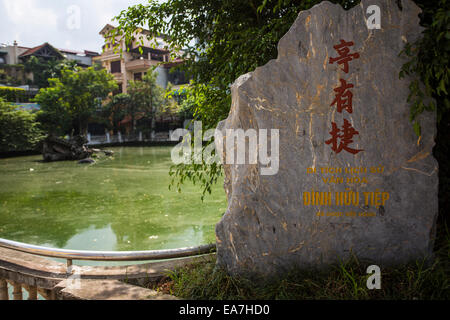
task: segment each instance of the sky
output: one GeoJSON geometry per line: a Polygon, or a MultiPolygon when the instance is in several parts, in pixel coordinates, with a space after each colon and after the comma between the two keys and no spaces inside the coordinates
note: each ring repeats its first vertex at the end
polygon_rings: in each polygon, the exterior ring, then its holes
{"type": "Polygon", "coordinates": [[[0,0],[0,43],[11,45],[16,40],[19,46],[34,47],[46,42],[59,49],[68,49],[80,51],[87,50],[101,52],[104,38],[98,33],[108,23],[116,25],[111,19],[129,6],[141,3],[147,3],[147,0],[0,0]]]}

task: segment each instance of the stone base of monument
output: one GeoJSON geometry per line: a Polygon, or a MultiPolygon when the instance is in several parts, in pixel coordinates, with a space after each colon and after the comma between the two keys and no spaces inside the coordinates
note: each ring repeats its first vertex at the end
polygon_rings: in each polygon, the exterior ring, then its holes
{"type": "Polygon", "coordinates": [[[278,43],[278,58],[237,79],[232,88],[232,104],[229,117],[217,126],[223,137],[215,142],[222,151],[228,207],[227,212],[216,227],[218,264],[233,274],[275,277],[295,268],[323,268],[352,256],[382,266],[399,264],[417,259],[432,258],[438,203],[438,165],[432,154],[436,129],[434,112],[426,112],[419,117],[423,130],[422,136],[417,137],[409,120],[408,88],[413,78],[399,78],[400,69],[407,59],[399,55],[406,43],[412,43],[420,37],[422,29],[419,25],[419,8],[410,0],[396,1],[362,0],[360,4],[347,11],[338,5],[323,2],[300,14],[288,32],[278,43]],[[239,151],[233,135],[238,128],[250,135],[250,128],[257,132],[258,163],[248,163],[250,149],[244,152],[247,163],[232,163],[239,151]],[[368,6],[379,8],[380,28],[368,28],[368,6]]]}

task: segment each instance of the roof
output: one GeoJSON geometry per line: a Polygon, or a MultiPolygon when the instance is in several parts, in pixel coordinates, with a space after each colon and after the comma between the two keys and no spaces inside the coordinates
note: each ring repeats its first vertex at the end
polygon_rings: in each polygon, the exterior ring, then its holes
{"type": "Polygon", "coordinates": [[[19,56],[26,56],[31,55],[49,43],[45,43],[39,46],[33,47],[35,48],[30,48],[19,56]]]}
{"type": "Polygon", "coordinates": [[[115,27],[110,24],[106,24],[99,33],[101,35],[103,35],[113,29],[115,29],[115,27]]]}
{"type": "Polygon", "coordinates": [[[32,55],[38,51],[46,46],[48,46],[51,48],[60,55],[62,56],[60,52],[55,48],[48,43],[46,41],[45,43],[39,46],[34,47],[29,49],[23,53],[18,56],[20,57],[24,57],[32,55]]]}
{"type": "Polygon", "coordinates": [[[84,54],[84,52],[74,50],[66,49],[57,49],[61,52],[65,53],[78,54],[84,54]]]}
{"type": "Polygon", "coordinates": [[[93,56],[97,56],[101,55],[99,53],[94,51],[84,50],[84,52],[86,55],[93,56]]]}
{"type": "Polygon", "coordinates": [[[63,53],[67,53],[76,55],[89,56],[96,56],[100,55],[100,54],[94,51],[84,50],[85,51],[80,51],[68,49],[58,49],[59,51],[63,53]]]}
{"type": "MultiPolygon", "coordinates": [[[[99,33],[101,35],[103,35],[113,29],[116,29],[116,27],[110,24],[106,24],[99,33]]],[[[151,33],[150,31],[141,27],[138,27],[138,28],[142,34],[146,34],[150,35],[151,33]]],[[[165,39],[169,39],[169,36],[165,34],[161,34],[157,36],[155,36],[165,39]]]]}

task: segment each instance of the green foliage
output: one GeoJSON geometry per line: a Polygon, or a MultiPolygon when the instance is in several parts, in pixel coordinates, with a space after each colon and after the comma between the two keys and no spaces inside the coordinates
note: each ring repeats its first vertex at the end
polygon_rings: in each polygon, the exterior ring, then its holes
{"type": "MultiPolygon", "coordinates": [[[[193,164],[189,165],[183,164],[174,165],[170,168],[169,175],[173,178],[169,186],[169,189],[175,188],[179,192],[181,192],[181,187],[186,180],[191,181],[195,185],[199,185],[202,187],[202,191],[201,200],[203,201],[206,195],[211,193],[212,187],[223,174],[222,166],[216,163],[207,164],[203,160],[201,164],[193,164]]],[[[202,151],[203,152],[205,146],[202,151]]]]}
{"type": "Polygon", "coordinates": [[[156,83],[157,73],[150,69],[140,81],[129,81],[127,90],[132,102],[126,105],[126,114],[130,115],[132,123],[132,131],[135,132],[136,126],[136,118],[137,114],[142,114],[144,118],[150,120],[154,119],[156,112],[162,108],[164,103],[164,90],[156,83]]]}
{"type": "MultiPolygon", "coordinates": [[[[215,128],[217,124],[217,119],[221,119],[226,117],[228,112],[220,103],[222,97],[220,96],[222,92],[219,90],[214,90],[209,86],[191,82],[191,84],[183,88],[184,96],[180,111],[186,115],[191,115],[194,119],[202,121],[203,132],[209,129],[215,128]]],[[[201,198],[203,201],[207,193],[211,193],[212,187],[223,174],[222,166],[216,163],[208,164],[202,158],[202,163],[196,164],[182,164],[173,165],[170,169],[169,174],[172,178],[169,189],[175,188],[179,192],[181,192],[181,187],[186,180],[190,181],[195,185],[199,185],[203,188],[201,198]]],[[[208,146],[209,145],[203,145],[202,153],[208,146]]],[[[231,96],[228,102],[231,103],[231,96]]],[[[194,142],[193,137],[190,141],[194,142]]]]}
{"type": "Polygon", "coordinates": [[[102,111],[102,116],[110,120],[106,122],[107,127],[115,132],[119,131],[119,122],[123,120],[127,114],[126,110],[131,103],[131,98],[129,94],[120,93],[112,97],[109,101],[104,107],[102,111]]]}
{"type": "Polygon", "coordinates": [[[181,110],[181,106],[179,104],[180,94],[178,90],[179,89],[174,89],[174,86],[169,82],[164,92],[163,93],[163,102],[162,106],[159,111],[158,109],[157,115],[169,114],[172,115],[179,114],[181,110]]]}
{"type": "Polygon", "coordinates": [[[20,64],[11,65],[1,64],[0,65],[0,83],[8,85],[15,86],[21,85],[26,83],[24,72],[24,66],[20,64]]]}
{"type": "MultiPolygon", "coordinates": [[[[151,1],[146,5],[136,5],[124,10],[116,19],[120,25],[110,33],[112,37],[119,36],[128,43],[136,40],[134,31],[141,26],[151,31],[149,36],[166,34],[169,48],[183,48],[185,56],[184,72],[193,79],[188,94],[188,102],[196,120],[202,120],[205,128],[213,128],[228,115],[231,102],[230,85],[241,75],[254,70],[277,56],[277,44],[281,37],[287,32],[300,11],[308,9],[322,0],[313,0],[169,0],[163,3],[151,1]]],[[[411,94],[408,100],[412,103],[410,119],[414,122],[413,127],[418,135],[422,129],[416,119],[417,115],[426,110],[432,110],[437,107],[426,98],[430,95],[436,99],[439,120],[450,105],[448,99],[449,64],[448,55],[450,34],[449,29],[450,14],[448,0],[415,1],[424,11],[422,22],[426,29],[422,40],[405,48],[404,53],[412,59],[403,67],[401,74],[414,74],[425,83],[425,89],[421,88],[417,79],[410,84],[411,94]]],[[[173,178],[183,180],[192,170],[199,170],[203,176],[209,172],[203,167],[194,169],[194,166],[185,165],[184,169],[178,166],[173,178]]],[[[331,1],[341,4],[346,10],[354,6],[360,1],[352,0],[331,1]]],[[[209,181],[205,176],[201,181],[209,181]]]]}
{"type": "Polygon", "coordinates": [[[166,98],[174,100],[177,102],[178,106],[177,115],[183,119],[193,119],[195,110],[195,99],[189,93],[191,87],[187,85],[183,86],[177,89],[172,89],[171,85],[166,88],[166,98]]]}
{"type": "Polygon", "coordinates": [[[41,89],[35,99],[42,106],[42,112],[40,116],[44,126],[48,127],[58,123],[58,127],[62,129],[66,128],[66,120],[69,116],[72,122],[76,121],[78,124],[78,132],[81,134],[86,134],[88,121],[100,106],[99,100],[106,98],[110,92],[117,88],[117,84],[114,79],[114,77],[105,70],[96,70],[92,67],[84,69],[77,67],[74,70],[66,68],[61,70],[61,77],[48,79],[50,87],[41,89]],[[61,117],[57,117],[59,112],[61,112],[61,117]]]}
{"type": "MultiPolygon", "coordinates": [[[[170,0],[163,3],[152,1],[145,5],[139,4],[122,11],[116,19],[120,25],[109,34],[114,40],[117,35],[130,44],[135,38],[135,31],[140,27],[145,27],[154,35],[166,34],[169,47],[177,49],[183,48],[185,62],[183,68],[187,76],[193,79],[187,92],[187,100],[184,106],[192,113],[195,119],[202,121],[204,130],[213,128],[228,115],[231,103],[230,85],[241,75],[253,70],[257,67],[277,57],[277,45],[279,40],[288,30],[301,10],[305,10],[320,2],[320,0],[228,0],[224,1],[212,0],[170,0]]],[[[218,178],[210,175],[222,174],[220,168],[211,168],[205,165],[179,165],[172,168],[173,185],[179,186],[186,178],[202,185],[206,192],[211,184],[218,178]]],[[[343,0],[334,2],[340,3],[346,8],[353,6],[357,1],[343,0]]]]}
{"type": "Polygon", "coordinates": [[[60,77],[63,69],[67,69],[76,70],[76,61],[70,60],[60,60],[54,59],[46,60],[33,56],[31,56],[24,64],[26,72],[32,72],[34,77],[33,84],[41,88],[47,88],[50,84],[48,80],[51,78],[56,78],[60,77]]]}
{"type": "Polygon", "coordinates": [[[0,89],[0,98],[1,98],[9,102],[24,102],[25,99],[26,101],[26,94],[25,96],[26,91],[25,89],[12,87],[5,87],[1,86],[0,89]]]}
{"type": "Polygon", "coordinates": [[[419,1],[416,2],[423,9],[422,21],[422,25],[426,28],[421,39],[412,44],[407,44],[401,54],[406,56],[409,60],[404,64],[400,73],[400,79],[406,75],[415,75],[409,87],[410,93],[407,101],[411,103],[410,114],[410,119],[413,123],[414,130],[419,137],[421,134],[421,128],[420,124],[417,120],[417,116],[425,111],[430,111],[437,110],[438,122],[440,121],[445,113],[450,111],[450,103],[448,90],[450,78],[449,68],[450,62],[450,3],[448,0],[428,1],[419,1]],[[430,98],[434,98],[436,103],[430,98]]]}
{"type": "MultiPolygon", "coordinates": [[[[128,86],[127,94],[124,93],[113,96],[105,106],[102,112],[102,117],[110,119],[106,123],[107,127],[114,130],[116,133],[119,129],[119,122],[123,120],[128,116],[131,118],[132,126],[132,132],[134,133],[137,127],[137,118],[141,119],[152,120],[157,112],[164,110],[168,100],[165,99],[163,90],[156,82],[157,73],[150,69],[141,80],[135,81],[129,81],[128,86]]],[[[147,128],[147,131],[151,131],[153,128],[147,128]]]]}
{"type": "Polygon", "coordinates": [[[55,87],[50,87],[45,89],[41,89],[39,93],[35,98],[35,100],[40,106],[40,110],[38,111],[36,120],[40,123],[43,129],[50,134],[58,136],[64,135],[70,131],[72,124],[72,119],[69,112],[69,108],[62,96],[60,88],[55,87]]]}
{"type": "Polygon", "coordinates": [[[26,110],[16,110],[16,107],[7,103],[2,99],[0,97],[0,152],[21,151],[26,151],[35,149],[39,142],[44,138],[43,133],[39,128],[38,124],[35,120],[35,115],[26,110]]]}

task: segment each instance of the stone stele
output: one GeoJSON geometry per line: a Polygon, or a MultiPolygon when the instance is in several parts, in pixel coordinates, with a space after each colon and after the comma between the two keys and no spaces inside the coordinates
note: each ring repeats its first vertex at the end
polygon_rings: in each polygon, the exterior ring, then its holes
{"type": "MultiPolygon", "coordinates": [[[[419,25],[420,9],[411,1],[389,1],[363,0],[358,6],[346,11],[339,5],[323,2],[299,14],[291,28],[278,44],[278,58],[237,79],[232,88],[231,114],[217,126],[224,138],[215,141],[223,161],[229,147],[234,150],[237,144],[225,141],[234,132],[229,129],[267,129],[268,151],[276,141],[270,136],[271,129],[279,129],[279,171],[273,175],[262,175],[263,162],[239,164],[225,163],[225,188],[228,200],[228,209],[216,228],[218,266],[223,266],[231,274],[270,277],[282,275],[294,268],[322,268],[353,255],[364,261],[370,261],[382,266],[397,264],[420,258],[431,258],[438,206],[438,165],[432,154],[436,129],[435,114],[429,111],[419,117],[423,135],[418,138],[409,119],[408,88],[412,78],[399,79],[399,73],[406,60],[399,54],[407,42],[412,43],[420,37],[423,29],[419,25]],[[366,24],[370,16],[367,12],[370,5],[379,6],[381,29],[369,29],[366,24]],[[341,40],[354,44],[340,46],[341,40]]],[[[261,140],[256,146],[261,150],[261,140]]]]}

